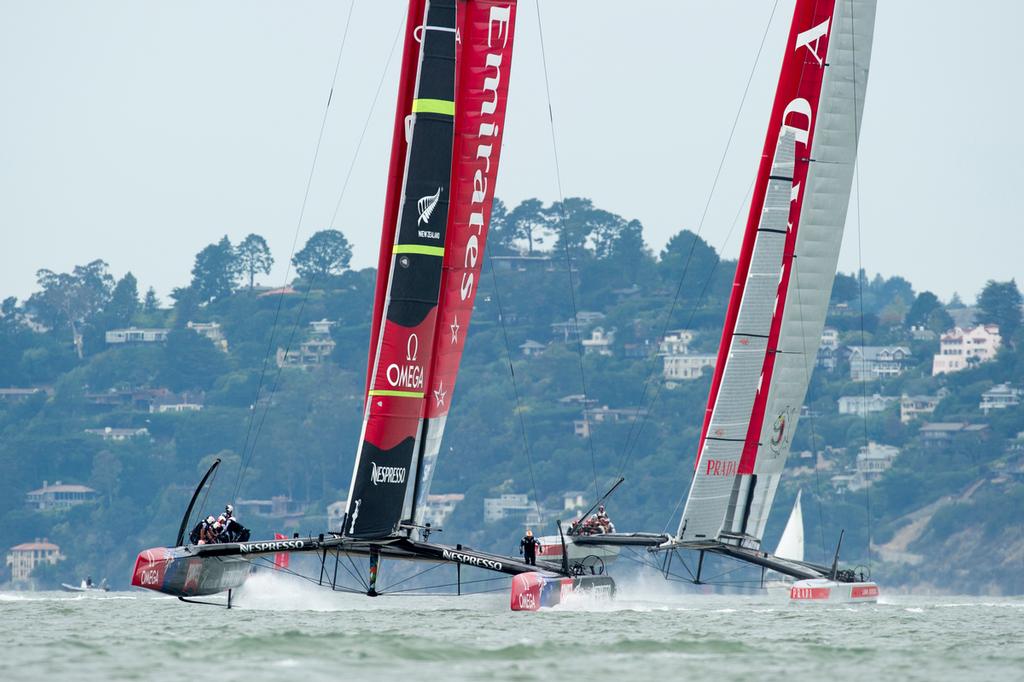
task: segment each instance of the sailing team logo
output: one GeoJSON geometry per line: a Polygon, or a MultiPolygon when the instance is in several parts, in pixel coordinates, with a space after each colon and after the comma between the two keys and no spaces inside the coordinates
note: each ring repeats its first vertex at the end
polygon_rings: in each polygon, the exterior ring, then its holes
{"type": "Polygon", "coordinates": [[[417,203],[417,207],[419,214],[417,225],[428,223],[440,199],[440,196],[443,188],[440,186],[435,194],[425,196],[419,199],[417,203]]]}
{"type": "Polygon", "coordinates": [[[786,407],[780,412],[771,428],[771,434],[768,441],[770,451],[775,455],[780,455],[788,448],[793,430],[796,413],[792,407],[786,407]]]}
{"type": "Polygon", "coordinates": [[[423,369],[417,362],[419,343],[418,335],[414,332],[410,334],[407,340],[406,364],[391,363],[385,370],[385,376],[388,382],[392,387],[417,390],[423,390],[423,369]]]}
{"type": "Polygon", "coordinates": [[[404,484],[406,479],[406,468],[393,466],[380,466],[371,461],[371,480],[375,486],[379,484],[404,484]]]}

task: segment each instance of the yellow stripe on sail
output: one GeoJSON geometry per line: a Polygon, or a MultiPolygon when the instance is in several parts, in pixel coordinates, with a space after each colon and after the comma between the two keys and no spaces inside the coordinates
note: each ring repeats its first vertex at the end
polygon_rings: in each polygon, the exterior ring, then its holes
{"type": "Polygon", "coordinates": [[[430,113],[454,116],[454,101],[423,98],[425,99],[414,99],[412,103],[412,113],[430,113]]]}
{"type": "Polygon", "coordinates": [[[417,398],[422,399],[424,396],[424,392],[390,390],[369,390],[369,396],[373,397],[378,396],[388,397],[417,398]]]}
{"type": "Polygon", "coordinates": [[[414,254],[435,256],[439,257],[443,257],[444,253],[444,248],[435,246],[411,244],[398,244],[393,247],[393,254],[414,254]]]}

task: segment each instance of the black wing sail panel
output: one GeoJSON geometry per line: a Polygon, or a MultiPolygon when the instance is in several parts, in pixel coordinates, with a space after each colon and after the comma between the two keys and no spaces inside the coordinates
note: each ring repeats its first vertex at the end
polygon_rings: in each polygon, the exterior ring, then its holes
{"type": "Polygon", "coordinates": [[[406,27],[406,40],[417,40],[420,45],[413,101],[398,103],[400,116],[407,111],[407,151],[398,218],[388,272],[378,271],[378,277],[389,277],[378,335],[374,340],[363,427],[351,485],[344,533],[351,537],[369,539],[392,536],[401,522],[412,517],[415,462],[435,331],[449,203],[454,126],[456,35],[456,0],[428,0],[421,25],[406,27]]]}

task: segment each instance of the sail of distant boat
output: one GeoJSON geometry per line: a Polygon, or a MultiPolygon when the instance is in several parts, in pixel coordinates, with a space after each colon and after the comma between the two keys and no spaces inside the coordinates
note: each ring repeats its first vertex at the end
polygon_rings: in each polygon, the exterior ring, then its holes
{"type": "Polygon", "coordinates": [[[801,497],[802,491],[798,491],[796,499],[774,554],[779,558],[802,562],[804,558],[804,528],[801,503],[801,497]]]}

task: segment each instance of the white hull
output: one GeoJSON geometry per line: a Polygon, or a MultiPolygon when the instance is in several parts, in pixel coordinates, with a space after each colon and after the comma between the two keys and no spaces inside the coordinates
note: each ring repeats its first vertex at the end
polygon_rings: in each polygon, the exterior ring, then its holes
{"type": "Polygon", "coordinates": [[[844,583],[822,578],[796,581],[790,588],[790,603],[818,603],[833,604],[876,603],[879,596],[879,589],[876,583],[868,581],[860,582],[844,583]]]}

